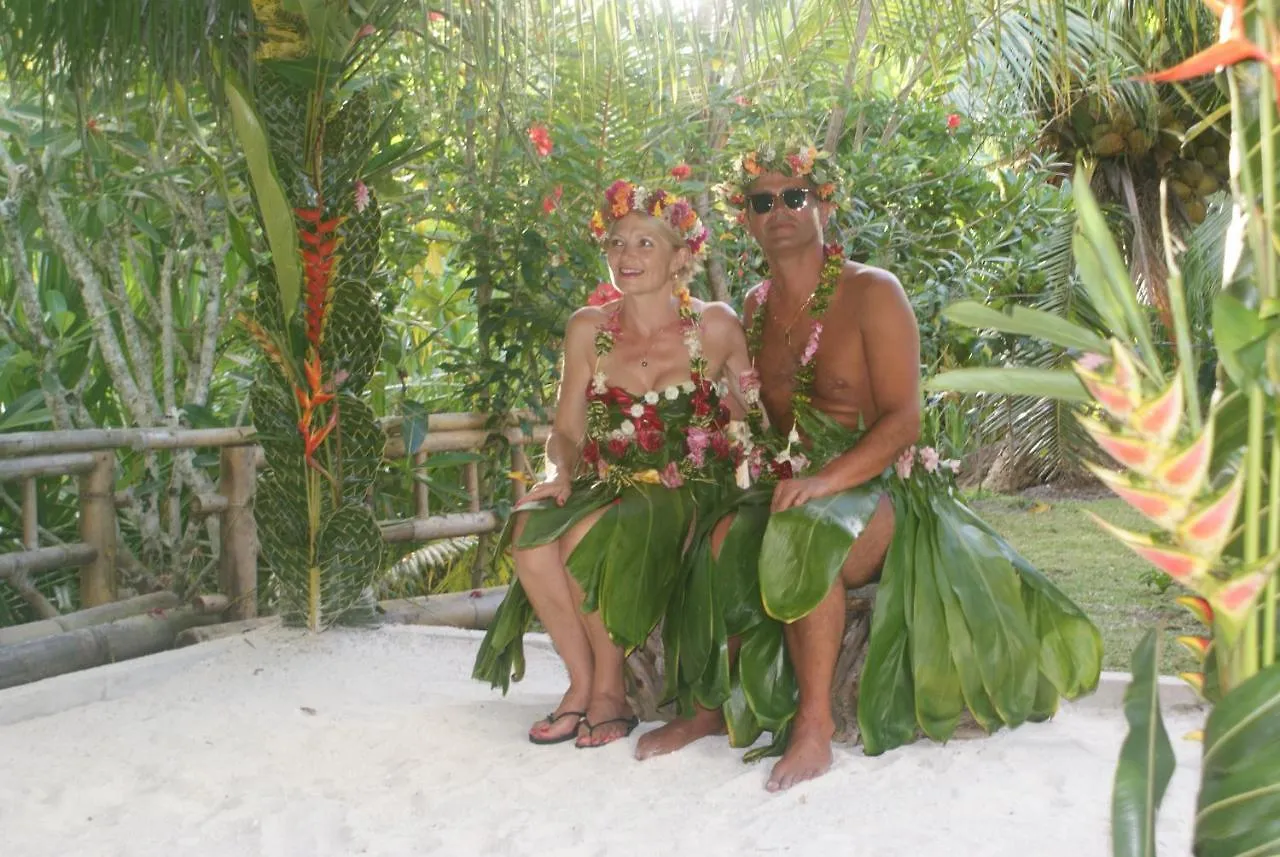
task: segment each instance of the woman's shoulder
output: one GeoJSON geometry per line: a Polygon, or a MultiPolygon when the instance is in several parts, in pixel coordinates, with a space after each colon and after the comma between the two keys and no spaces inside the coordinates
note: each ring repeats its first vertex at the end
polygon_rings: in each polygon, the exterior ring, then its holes
{"type": "Polygon", "coordinates": [[[736,311],[728,303],[717,301],[711,303],[694,299],[693,308],[700,316],[702,327],[709,332],[719,329],[731,329],[735,327],[741,327],[741,321],[736,311]]]}
{"type": "Polygon", "coordinates": [[[566,326],[566,338],[589,331],[593,336],[595,330],[606,323],[616,309],[620,301],[612,301],[602,305],[592,305],[581,307],[570,316],[566,326]]]}

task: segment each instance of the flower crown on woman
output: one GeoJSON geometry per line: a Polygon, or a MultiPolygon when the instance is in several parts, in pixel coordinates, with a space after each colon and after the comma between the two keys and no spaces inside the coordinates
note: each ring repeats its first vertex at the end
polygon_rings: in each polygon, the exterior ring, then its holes
{"type": "Polygon", "coordinates": [[[722,188],[726,198],[732,206],[741,209],[746,206],[746,192],[750,185],[763,174],[771,172],[790,177],[806,177],[814,186],[818,200],[831,201],[841,180],[840,172],[828,153],[808,144],[789,144],[781,149],[763,142],[742,155],[735,161],[733,178],[724,184],[722,188]]]}
{"type": "Polygon", "coordinates": [[[593,214],[590,223],[590,229],[597,240],[604,240],[610,225],[630,213],[639,212],[648,214],[665,222],[684,242],[696,259],[704,251],[708,233],[692,204],[685,199],[660,188],[646,188],[624,180],[617,180],[604,193],[604,205],[593,214]]]}

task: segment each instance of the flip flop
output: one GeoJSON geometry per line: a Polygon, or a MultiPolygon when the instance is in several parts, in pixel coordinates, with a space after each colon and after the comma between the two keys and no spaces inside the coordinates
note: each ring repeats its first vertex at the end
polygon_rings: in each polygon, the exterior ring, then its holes
{"type": "MultiPolygon", "coordinates": [[[[530,742],[537,745],[553,745],[576,739],[578,734],[577,728],[564,734],[550,738],[538,738],[531,731],[529,735],[530,742]]],[[[579,723],[585,721],[586,715],[585,711],[564,711],[557,715],[553,712],[547,715],[542,722],[549,726],[553,726],[561,719],[571,716],[576,717],[579,723]]]]}
{"type": "MultiPolygon", "coordinates": [[[[584,715],[581,722],[587,726],[586,738],[590,738],[595,729],[614,723],[623,723],[626,727],[624,732],[598,744],[575,742],[575,746],[579,749],[597,749],[629,736],[639,724],[639,718],[635,716],[613,718],[593,725],[584,715]]],[[[579,734],[579,738],[584,737],[579,734]]]]}

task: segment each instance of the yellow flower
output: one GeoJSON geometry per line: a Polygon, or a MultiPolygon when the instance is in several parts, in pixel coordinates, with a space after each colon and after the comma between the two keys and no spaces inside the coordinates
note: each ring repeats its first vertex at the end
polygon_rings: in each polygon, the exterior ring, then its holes
{"type": "Polygon", "coordinates": [[[655,468],[643,471],[637,472],[633,475],[633,480],[638,483],[657,484],[661,484],[660,474],[655,468]]]}

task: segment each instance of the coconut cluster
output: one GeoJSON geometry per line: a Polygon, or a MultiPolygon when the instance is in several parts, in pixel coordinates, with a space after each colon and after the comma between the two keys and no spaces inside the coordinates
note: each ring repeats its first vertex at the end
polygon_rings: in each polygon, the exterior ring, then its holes
{"type": "Polygon", "coordinates": [[[1186,140],[1186,132],[1199,120],[1194,112],[1161,103],[1152,123],[1147,117],[1135,117],[1121,105],[1109,105],[1092,96],[1081,100],[1071,112],[1054,120],[1046,132],[1043,143],[1074,161],[1075,153],[1083,149],[1097,158],[1126,158],[1143,173],[1168,180],[1170,191],[1180,202],[1188,220],[1195,225],[1202,222],[1207,214],[1207,198],[1226,187],[1229,177],[1229,129],[1226,122],[1199,132],[1193,140],[1186,140]]]}

